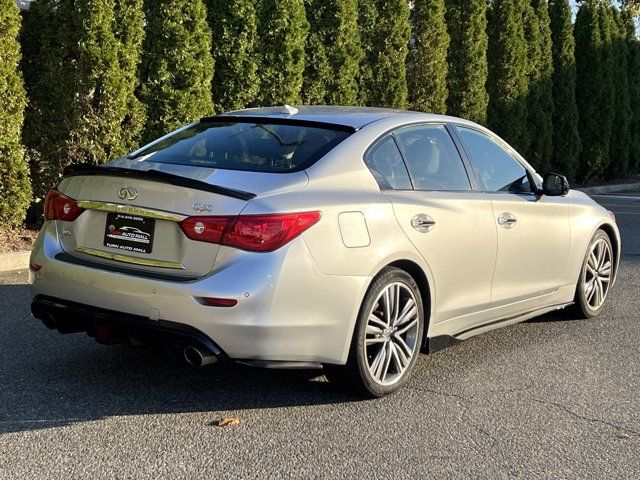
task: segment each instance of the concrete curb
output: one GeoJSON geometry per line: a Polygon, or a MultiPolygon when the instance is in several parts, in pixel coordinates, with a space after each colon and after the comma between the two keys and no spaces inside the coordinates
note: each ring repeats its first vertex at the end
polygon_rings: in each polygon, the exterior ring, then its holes
{"type": "Polygon", "coordinates": [[[0,253],[0,272],[7,272],[17,270],[26,269],[29,265],[30,251],[21,251],[17,252],[0,253]]]}
{"type": "Polygon", "coordinates": [[[640,189],[640,183],[630,183],[626,184],[620,184],[599,186],[580,188],[576,189],[588,194],[600,194],[613,193],[628,190],[633,190],[640,189]]]}

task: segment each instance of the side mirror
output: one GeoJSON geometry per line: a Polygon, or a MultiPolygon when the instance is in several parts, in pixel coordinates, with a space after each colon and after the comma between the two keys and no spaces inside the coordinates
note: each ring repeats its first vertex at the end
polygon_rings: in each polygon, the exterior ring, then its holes
{"type": "Polygon", "coordinates": [[[570,190],[569,182],[568,182],[567,178],[561,175],[553,173],[546,173],[542,175],[543,177],[543,183],[542,194],[548,196],[563,196],[568,194],[570,190]]]}

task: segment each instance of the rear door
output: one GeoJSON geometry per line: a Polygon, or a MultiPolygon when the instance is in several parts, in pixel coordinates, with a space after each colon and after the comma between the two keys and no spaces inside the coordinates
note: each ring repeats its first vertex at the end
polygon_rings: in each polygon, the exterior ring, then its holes
{"type": "Polygon", "coordinates": [[[462,159],[446,127],[440,124],[420,124],[399,129],[382,139],[368,153],[367,162],[387,196],[392,202],[397,219],[402,229],[428,263],[434,278],[436,323],[457,319],[451,330],[460,330],[477,320],[475,314],[487,308],[490,302],[490,290],[496,254],[496,230],[493,223],[491,200],[486,195],[473,191],[462,159]]]}
{"type": "Polygon", "coordinates": [[[515,314],[534,309],[544,303],[544,296],[553,293],[562,285],[569,257],[571,240],[568,205],[563,197],[546,197],[537,195],[534,177],[507,147],[478,130],[457,125],[456,130],[467,152],[481,189],[490,196],[493,204],[493,220],[498,232],[498,254],[492,290],[492,308],[512,306],[501,314],[515,314]]]}

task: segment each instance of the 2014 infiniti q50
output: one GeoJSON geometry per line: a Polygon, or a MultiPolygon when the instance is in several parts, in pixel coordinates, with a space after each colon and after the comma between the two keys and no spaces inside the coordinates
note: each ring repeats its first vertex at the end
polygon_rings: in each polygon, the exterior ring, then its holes
{"type": "Polygon", "coordinates": [[[457,118],[393,110],[349,107],[287,107],[243,110],[202,119],[104,166],[75,165],[67,169],[62,182],[46,197],[45,222],[31,257],[32,313],[46,325],[63,333],[86,332],[101,343],[162,342],[179,348],[191,364],[202,365],[225,359],[269,367],[324,367],[329,380],[348,383],[368,395],[381,396],[399,389],[407,380],[421,351],[432,352],[486,331],[569,306],[582,318],[600,314],[616,274],[621,243],[614,216],[581,192],[570,190],[564,176],[537,173],[517,152],[485,127],[457,118]]]}

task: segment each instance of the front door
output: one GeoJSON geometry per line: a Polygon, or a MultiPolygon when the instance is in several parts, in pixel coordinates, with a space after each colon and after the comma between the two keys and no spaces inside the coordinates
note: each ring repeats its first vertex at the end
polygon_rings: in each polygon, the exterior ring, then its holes
{"type": "Polygon", "coordinates": [[[480,131],[464,127],[455,127],[473,166],[474,172],[482,190],[492,197],[493,219],[497,228],[498,242],[498,252],[492,289],[492,308],[511,306],[500,313],[516,314],[544,306],[544,296],[553,294],[563,283],[570,251],[570,240],[569,207],[562,197],[542,197],[536,194],[536,186],[532,184],[533,177],[518,159],[504,147],[480,131]]]}

